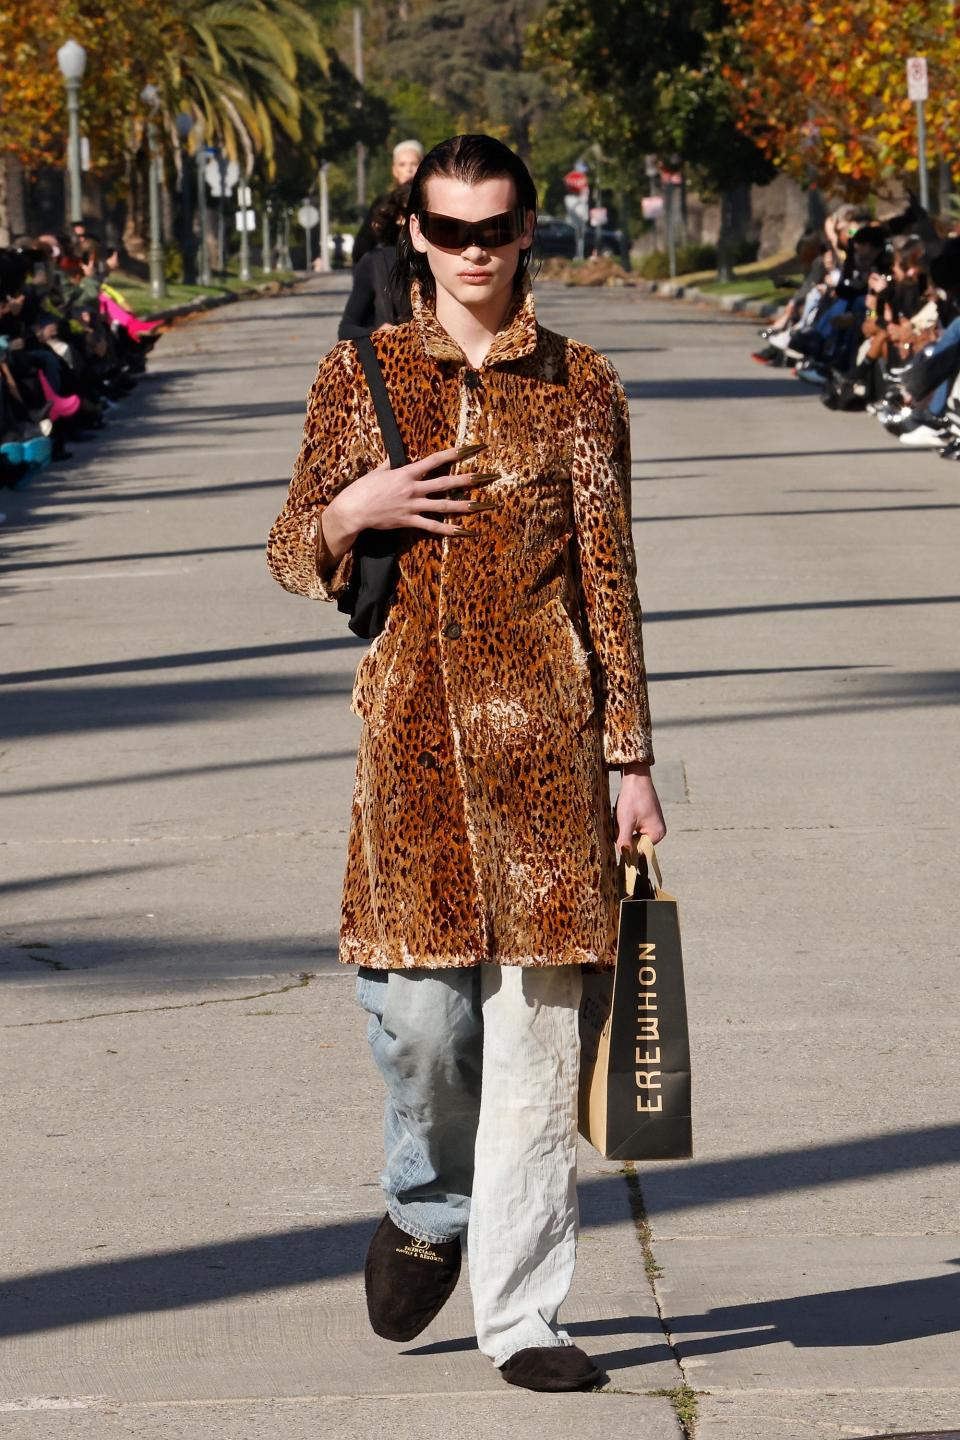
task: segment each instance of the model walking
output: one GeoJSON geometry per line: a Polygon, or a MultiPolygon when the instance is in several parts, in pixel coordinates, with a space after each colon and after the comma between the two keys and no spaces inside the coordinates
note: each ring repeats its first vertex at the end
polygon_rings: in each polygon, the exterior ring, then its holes
{"type": "Polygon", "coordinates": [[[575,1262],[579,967],[614,962],[617,918],[616,848],[643,831],[659,842],[666,829],[649,771],[652,755],[630,511],[629,431],[625,396],[612,365],[595,351],[539,327],[526,271],[535,227],[536,191],[523,161],[489,136],[459,136],[428,153],[413,181],[398,263],[411,284],[412,322],[373,336],[410,464],[388,470],[374,407],[352,342],[339,343],[322,362],[309,397],[303,444],[286,503],[271,533],[267,558],[285,588],[311,598],[336,599],[348,586],[360,531],[404,529],[395,598],[385,627],[359,665],[352,704],[363,720],[342,909],[341,960],[358,965],[358,997],[370,1016],[370,1045],[386,1086],[386,1214],[367,1252],[366,1281],[370,1319],[378,1335],[409,1341],[436,1315],[456,1286],[466,1233],[478,1345],[513,1385],[553,1390],[591,1389],[603,1376],[557,1324],[575,1262]],[[610,814],[607,773],[622,770],[615,824],[610,814]]]}

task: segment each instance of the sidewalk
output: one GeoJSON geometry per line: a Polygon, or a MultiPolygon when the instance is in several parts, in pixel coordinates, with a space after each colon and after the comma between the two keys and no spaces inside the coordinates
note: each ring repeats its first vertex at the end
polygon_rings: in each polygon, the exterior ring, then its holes
{"type": "Polygon", "coordinates": [[[743,326],[634,294],[543,288],[542,318],[608,351],[627,383],[634,425],[634,498],[661,788],[670,827],[663,865],[683,904],[697,1086],[696,1159],[640,1170],[653,1241],[642,1246],[625,1177],[585,1149],[581,1258],[566,1327],[610,1372],[610,1392],[571,1398],[513,1393],[474,1349],[466,1284],[419,1342],[394,1348],[367,1332],[359,1267],[378,1214],[380,1093],[347,974],[335,964],[337,906],[357,728],[347,704],[360,650],[335,610],[285,596],[268,577],[261,551],[297,451],[305,393],[343,305],[342,277],[210,315],[165,337],[136,396],[84,464],[49,473],[10,506],[0,587],[9,671],[3,711],[3,1234],[0,1436],[235,1440],[472,1435],[602,1437],[616,1427],[653,1440],[681,1435],[670,1396],[684,1382],[698,1392],[700,1440],[804,1440],[956,1425],[960,1416],[955,970],[957,821],[946,777],[954,768],[956,472],[929,455],[905,455],[863,417],[827,413],[799,385],[751,366],[743,326]]]}

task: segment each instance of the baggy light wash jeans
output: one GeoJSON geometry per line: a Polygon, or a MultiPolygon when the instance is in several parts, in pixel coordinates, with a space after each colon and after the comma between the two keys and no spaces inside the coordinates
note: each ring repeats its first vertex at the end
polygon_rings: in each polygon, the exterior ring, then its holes
{"type": "Polygon", "coordinates": [[[581,973],[578,966],[527,968],[487,964],[465,969],[382,971],[360,968],[357,979],[358,1000],[370,1016],[368,1036],[374,1059],[387,1085],[384,1127],[386,1166],[381,1178],[390,1217],[405,1233],[440,1243],[467,1232],[470,1279],[479,1349],[499,1366],[520,1349],[573,1343],[555,1324],[573,1278],[578,1223],[576,1168],[581,973]]]}

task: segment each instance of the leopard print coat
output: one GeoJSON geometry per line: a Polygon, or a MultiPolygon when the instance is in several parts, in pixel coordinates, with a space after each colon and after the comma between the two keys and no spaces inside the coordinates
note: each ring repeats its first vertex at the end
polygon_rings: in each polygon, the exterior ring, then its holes
{"type": "MultiPolygon", "coordinates": [[[[340,960],[381,969],[465,967],[485,962],[525,966],[614,962],[617,918],[616,870],[607,767],[653,758],[631,529],[629,433],[625,395],[612,365],[597,352],[539,326],[529,285],[519,297],[481,367],[473,370],[414,285],[412,322],[373,336],[408,455],[412,460],[454,445],[483,442],[490,448],[468,465],[500,475],[482,491],[497,507],[462,517],[470,537],[449,539],[416,532],[400,558],[398,590],[385,629],[359,663],[352,704],[362,721],[343,896],[340,960]]],[[[285,505],[269,536],[268,564],[282,587],[311,599],[336,599],[350,582],[351,552],[335,568],[325,562],[319,520],[335,493],[386,458],[375,413],[352,341],[344,341],[325,356],[309,395],[303,442],[285,505]]]]}

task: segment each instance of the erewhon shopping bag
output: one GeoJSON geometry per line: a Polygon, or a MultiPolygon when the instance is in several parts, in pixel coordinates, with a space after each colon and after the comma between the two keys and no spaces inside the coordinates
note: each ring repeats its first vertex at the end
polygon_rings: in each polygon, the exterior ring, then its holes
{"type": "Polygon", "coordinates": [[[643,1160],[686,1158],[692,1154],[690,1055],[677,898],[665,892],[655,850],[645,835],[621,863],[621,898],[616,969],[584,973],[580,1013],[581,1059],[579,1107],[579,1130],[605,1158],[643,1160]]]}

